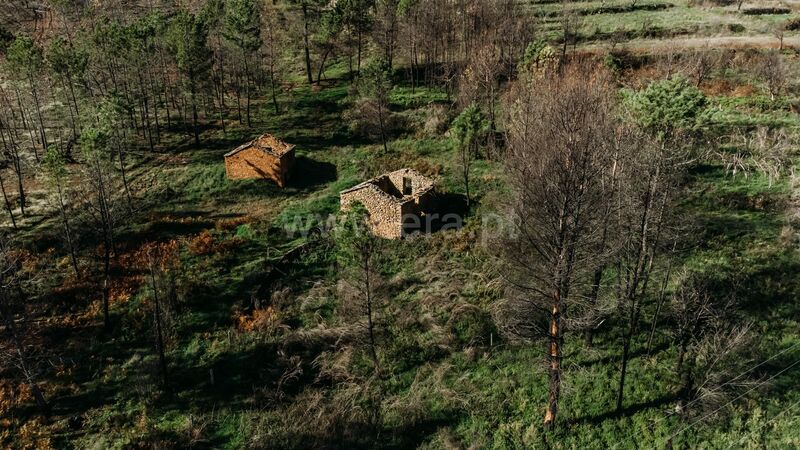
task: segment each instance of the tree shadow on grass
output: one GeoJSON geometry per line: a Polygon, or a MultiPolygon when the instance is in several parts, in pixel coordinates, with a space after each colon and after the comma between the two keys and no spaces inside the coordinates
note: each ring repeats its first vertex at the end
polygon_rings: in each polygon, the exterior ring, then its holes
{"type": "Polygon", "coordinates": [[[163,241],[185,237],[193,236],[206,229],[213,228],[216,223],[212,220],[201,218],[193,218],[193,220],[180,220],[180,218],[168,217],[163,217],[147,221],[139,228],[126,233],[122,233],[118,239],[119,243],[135,247],[147,241],[163,241]]]}
{"type": "Polygon", "coordinates": [[[674,393],[667,393],[648,401],[629,405],[619,410],[613,409],[601,414],[595,415],[589,415],[567,420],[570,425],[581,425],[583,424],[598,425],[602,424],[606,420],[632,416],[647,409],[663,407],[675,401],[677,397],[674,393]]]}
{"type": "Polygon", "coordinates": [[[451,426],[455,424],[457,415],[453,413],[446,417],[433,418],[420,420],[408,425],[377,430],[371,424],[343,420],[341,424],[333,430],[315,430],[309,429],[307,432],[289,437],[291,443],[284,448],[291,449],[320,448],[357,450],[364,449],[404,449],[417,448],[421,445],[440,429],[451,426]]]}
{"type": "Polygon", "coordinates": [[[175,395],[165,399],[160,403],[160,407],[182,409],[220,405],[233,406],[251,403],[256,390],[272,390],[287,368],[277,358],[277,345],[272,343],[264,343],[240,350],[233,344],[230,350],[220,353],[210,360],[197,361],[178,355],[173,364],[172,376],[175,381],[173,388],[182,395],[175,395]]]}
{"type": "MultiPolygon", "coordinates": [[[[595,359],[577,362],[576,365],[580,367],[589,367],[597,365],[604,365],[617,362],[620,360],[621,356],[618,354],[608,354],[608,355],[601,357],[595,359]]],[[[633,359],[644,356],[648,354],[646,346],[640,346],[630,352],[630,359],[633,359]]],[[[668,342],[661,342],[651,348],[650,353],[652,355],[668,350],[670,346],[668,342]]],[[[643,328],[649,330],[649,325],[643,328]]]]}

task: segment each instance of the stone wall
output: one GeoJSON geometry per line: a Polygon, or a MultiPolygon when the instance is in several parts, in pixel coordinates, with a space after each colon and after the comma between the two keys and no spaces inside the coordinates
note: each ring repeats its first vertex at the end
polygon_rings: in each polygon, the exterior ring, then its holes
{"type": "Polygon", "coordinates": [[[434,208],[435,195],[433,182],[411,169],[401,169],[396,171],[376,177],[341,193],[341,209],[345,210],[354,202],[358,201],[362,203],[370,214],[370,224],[373,234],[382,238],[396,239],[404,236],[404,229],[415,230],[414,224],[421,225],[425,214],[431,212],[434,208]],[[411,192],[402,192],[410,184],[411,192]],[[404,224],[404,219],[408,220],[409,224],[404,224]],[[409,216],[416,216],[416,220],[409,216]]]}
{"type": "Polygon", "coordinates": [[[407,170],[400,170],[392,172],[387,175],[391,184],[393,184],[399,192],[402,192],[404,185],[404,178],[410,179],[412,190],[411,195],[417,195],[417,193],[431,187],[431,181],[414,171],[406,169],[407,170]]]}
{"type": "Polygon", "coordinates": [[[350,205],[356,202],[362,203],[367,210],[370,216],[370,226],[372,233],[379,237],[390,239],[397,239],[402,237],[402,205],[387,193],[383,192],[374,185],[366,185],[365,187],[352,191],[341,193],[341,210],[346,211],[350,205]]]}
{"type": "Polygon", "coordinates": [[[269,179],[275,182],[279,187],[284,187],[289,179],[295,159],[293,150],[289,151],[280,158],[266,152],[253,148],[247,148],[225,158],[226,174],[229,179],[253,179],[260,178],[269,179]]]}

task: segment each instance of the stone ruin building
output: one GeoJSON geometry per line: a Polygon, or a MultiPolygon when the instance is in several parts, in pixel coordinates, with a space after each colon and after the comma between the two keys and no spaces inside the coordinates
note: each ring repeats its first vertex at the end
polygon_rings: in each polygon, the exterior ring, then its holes
{"type": "Polygon", "coordinates": [[[295,162],[294,146],[286,143],[269,134],[265,134],[223,155],[225,159],[226,174],[229,179],[268,179],[274,181],[279,187],[284,187],[287,183],[295,162]]]}
{"type": "Polygon", "coordinates": [[[405,168],[376,177],[340,192],[340,204],[343,211],[348,209],[352,203],[361,202],[369,213],[371,231],[377,236],[389,239],[398,239],[405,235],[414,222],[411,218],[422,218],[432,210],[435,193],[433,181],[412,169],[405,168]]]}

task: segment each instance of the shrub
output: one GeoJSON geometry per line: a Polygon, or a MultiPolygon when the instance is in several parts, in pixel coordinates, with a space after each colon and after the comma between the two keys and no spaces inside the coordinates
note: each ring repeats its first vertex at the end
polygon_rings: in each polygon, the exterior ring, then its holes
{"type": "Polygon", "coordinates": [[[786,21],[782,24],[782,28],[787,31],[795,31],[800,30],[800,18],[793,18],[786,21]]]}
{"type": "Polygon", "coordinates": [[[749,15],[778,15],[787,14],[791,13],[791,9],[784,7],[757,7],[753,8],[749,8],[742,10],[742,14],[749,15]]]}
{"type": "Polygon", "coordinates": [[[611,72],[615,74],[618,74],[622,72],[624,63],[618,54],[612,52],[606,55],[603,60],[603,66],[611,72]]]}
{"type": "Polygon", "coordinates": [[[730,32],[737,33],[741,33],[746,31],[746,27],[744,25],[736,23],[732,23],[727,25],[730,32]]]}
{"type": "Polygon", "coordinates": [[[219,230],[232,230],[237,228],[251,221],[251,218],[245,215],[245,216],[238,217],[227,219],[222,219],[218,220],[215,224],[215,228],[219,230]]]}
{"type": "Polygon", "coordinates": [[[241,224],[236,229],[236,237],[247,239],[252,239],[254,234],[253,229],[247,224],[241,224]]]}
{"type": "Polygon", "coordinates": [[[282,324],[280,313],[270,306],[264,309],[257,309],[253,311],[252,315],[246,315],[236,316],[237,328],[242,331],[260,331],[268,334],[272,334],[281,328],[282,324]]]}
{"type": "Polygon", "coordinates": [[[492,334],[496,335],[496,330],[489,314],[474,305],[466,304],[457,307],[453,310],[449,325],[451,332],[456,343],[461,347],[470,347],[478,345],[488,345],[492,334]]]}
{"type": "Polygon", "coordinates": [[[647,88],[629,97],[627,101],[637,121],[645,128],[660,134],[668,134],[674,130],[681,130],[692,131],[703,125],[708,106],[708,100],[704,94],[680,76],[676,76],[670,79],[651,83],[647,88]]]}
{"type": "Polygon", "coordinates": [[[243,240],[238,236],[230,239],[217,242],[214,236],[209,230],[204,230],[189,242],[188,247],[189,252],[194,256],[226,252],[241,245],[243,240]]]}
{"type": "Polygon", "coordinates": [[[9,45],[14,39],[14,35],[2,27],[0,27],[0,52],[5,52],[9,45]]]}
{"type": "Polygon", "coordinates": [[[189,242],[188,248],[191,254],[196,256],[211,253],[214,247],[214,238],[209,230],[204,230],[189,242]]]}

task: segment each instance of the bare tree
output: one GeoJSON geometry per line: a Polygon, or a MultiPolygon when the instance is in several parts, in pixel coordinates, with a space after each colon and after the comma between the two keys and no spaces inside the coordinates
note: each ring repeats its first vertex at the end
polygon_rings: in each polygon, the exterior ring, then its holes
{"type": "Polygon", "coordinates": [[[45,154],[43,167],[46,174],[48,183],[55,198],[55,202],[58,209],[62,224],[63,233],[63,237],[67,245],[71,261],[76,277],[80,279],[80,273],[77,260],[74,231],[69,216],[68,211],[66,182],[69,175],[64,158],[57,150],[54,145],[51,145],[45,154]]]}
{"type": "MultiPolygon", "coordinates": [[[[585,343],[590,348],[593,344],[594,332],[604,320],[608,312],[598,306],[598,300],[605,273],[617,250],[618,237],[614,216],[620,203],[616,201],[607,201],[602,206],[598,220],[601,224],[601,233],[595,250],[596,258],[596,265],[591,280],[591,284],[587,299],[587,303],[590,307],[586,309],[584,332],[585,343]]],[[[612,161],[610,171],[604,178],[601,185],[604,197],[611,199],[616,199],[620,193],[622,177],[620,175],[622,168],[622,160],[631,156],[631,150],[637,148],[638,138],[637,130],[630,126],[619,126],[615,131],[611,151],[612,161]]]]}
{"type": "Polygon", "coordinates": [[[102,241],[102,254],[100,258],[102,269],[102,304],[105,330],[109,330],[111,326],[110,311],[110,282],[111,259],[115,252],[115,240],[118,223],[129,210],[123,207],[122,186],[113,165],[111,136],[94,128],[86,128],[81,137],[81,147],[84,161],[82,190],[78,194],[81,198],[84,214],[83,218],[85,228],[94,232],[102,241]]]}
{"type": "Polygon", "coordinates": [[[7,211],[13,227],[15,229],[17,229],[17,225],[13,209],[5,183],[3,173],[6,168],[8,164],[6,160],[0,159],[0,191],[2,194],[5,208],[7,211]]]}
{"type": "Polygon", "coordinates": [[[742,369],[749,364],[752,345],[749,324],[737,324],[731,311],[735,311],[733,297],[719,294],[720,290],[708,276],[700,273],[684,270],[678,276],[677,287],[671,301],[672,318],[674,325],[672,334],[678,345],[678,354],[676,362],[676,374],[680,385],[678,410],[683,416],[693,411],[707,412],[719,410],[720,406],[728,402],[731,393],[754,384],[751,373],[742,369]]]}
{"type": "Polygon", "coordinates": [[[374,138],[379,138],[382,144],[384,152],[388,152],[388,144],[389,134],[392,127],[391,120],[391,112],[389,108],[389,96],[392,86],[391,74],[385,60],[376,60],[364,69],[358,81],[357,90],[358,97],[352,110],[348,114],[356,131],[374,138]]]}
{"type": "Polygon", "coordinates": [[[622,175],[617,226],[620,238],[616,267],[616,291],[619,313],[625,325],[622,334],[622,350],[616,410],[622,410],[627,370],[633,339],[640,331],[640,320],[643,303],[649,294],[649,283],[652,277],[656,260],[671,247],[664,245],[665,237],[673,221],[670,214],[681,175],[691,160],[692,138],[699,133],[707,103],[704,95],[680,77],[653,83],[628,101],[640,129],[637,145],[631,147],[622,175]]]}
{"type": "Polygon", "coordinates": [[[675,187],[675,162],[670,156],[667,149],[659,145],[648,144],[646,135],[641,135],[636,146],[632,147],[621,174],[624,178],[619,198],[620,203],[616,226],[621,237],[616,265],[616,288],[619,310],[626,324],[622,339],[622,354],[617,402],[617,409],[622,409],[626,374],[633,338],[639,331],[642,305],[647,295],[649,284],[657,256],[664,251],[664,234],[669,222],[669,213],[675,187]]]}
{"type": "MultiPolygon", "coordinates": [[[[18,127],[7,117],[5,117],[5,111],[0,111],[0,142],[2,145],[2,159],[5,165],[9,165],[16,176],[18,195],[21,215],[25,216],[26,198],[26,194],[24,186],[24,163],[18,143],[19,139],[17,135],[17,131],[18,127]]],[[[12,105],[8,102],[8,98],[4,89],[0,85],[0,92],[7,105],[12,117],[15,116],[12,105]]],[[[7,202],[6,207],[10,206],[7,202]]]]}
{"type": "Polygon", "coordinates": [[[778,51],[783,51],[784,47],[784,42],[786,27],[784,23],[778,23],[773,26],[772,32],[773,30],[773,35],[777,38],[779,42],[779,46],[778,51]]]}
{"type": "Polygon", "coordinates": [[[503,259],[505,263],[510,297],[508,304],[520,320],[518,332],[540,332],[546,327],[549,391],[544,424],[550,428],[556,423],[561,387],[564,335],[568,329],[570,314],[579,317],[585,304],[579,288],[594,267],[594,251],[603,231],[599,213],[607,200],[602,185],[603,178],[611,171],[612,161],[609,142],[614,130],[612,94],[606,78],[584,66],[572,65],[564,68],[563,73],[553,73],[540,80],[521,84],[511,98],[512,111],[508,119],[509,151],[507,166],[513,197],[510,209],[514,232],[504,243],[503,259]],[[543,321],[546,325],[537,325],[537,320],[543,321]]]}
{"type": "Polygon", "coordinates": [[[138,260],[142,263],[147,274],[148,282],[151,291],[153,304],[153,319],[154,341],[159,363],[162,385],[166,387],[168,383],[168,364],[166,356],[166,348],[172,316],[172,310],[175,306],[166,301],[170,292],[174,292],[174,278],[171,274],[176,270],[178,259],[178,245],[176,240],[164,243],[149,243],[142,247],[138,260]]]}
{"type": "Polygon", "coordinates": [[[782,94],[788,82],[789,76],[786,66],[780,53],[776,51],[771,51],[762,57],[755,71],[765,84],[770,95],[771,100],[775,100],[777,96],[782,94]]]}
{"type": "Polygon", "coordinates": [[[560,60],[560,64],[564,64],[566,61],[566,57],[569,45],[577,46],[579,36],[579,32],[583,25],[583,21],[574,8],[568,5],[568,2],[564,1],[562,5],[559,21],[560,28],[562,35],[561,37],[562,41],[560,60]]]}
{"type": "Polygon", "coordinates": [[[358,324],[365,330],[366,336],[364,343],[368,354],[373,364],[373,372],[376,377],[382,377],[377,338],[379,323],[385,301],[381,293],[382,278],[379,271],[382,248],[381,241],[369,231],[370,219],[366,210],[359,202],[350,207],[337,233],[338,249],[338,260],[343,283],[346,288],[344,292],[343,312],[346,316],[355,318],[358,324]]]}
{"type": "Polygon", "coordinates": [[[280,58],[282,46],[286,44],[286,40],[281,31],[280,24],[280,19],[277,8],[270,2],[264,2],[261,16],[263,25],[262,32],[262,60],[269,78],[270,90],[271,97],[275,113],[278,114],[280,110],[277,97],[277,86],[280,80],[280,58]]]}
{"type": "Polygon", "coordinates": [[[731,53],[724,50],[713,50],[706,48],[695,51],[687,57],[685,68],[688,76],[694,79],[694,83],[696,87],[700,87],[702,83],[709,79],[714,72],[718,70],[723,69],[728,65],[731,59],[731,53]]]}
{"type": "MultiPolygon", "coordinates": [[[[499,88],[499,77],[503,69],[499,53],[494,45],[486,44],[473,53],[464,71],[460,77],[458,87],[458,103],[465,108],[473,103],[478,104],[488,117],[489,123],[489,130],[493,135],[497,127],[496,106],[499,88]]],[[[490,139],[489,144],[494,142],[490,139]]]]}
{"type": "Polygon", "coordinates": [[[376,19],[374,25],[374,40],[383,51],[382,55],[391,71],[394,65],[394,59],[398,38],[398,12],[401,2],[398,0],[375,0],[376,19]]]}

